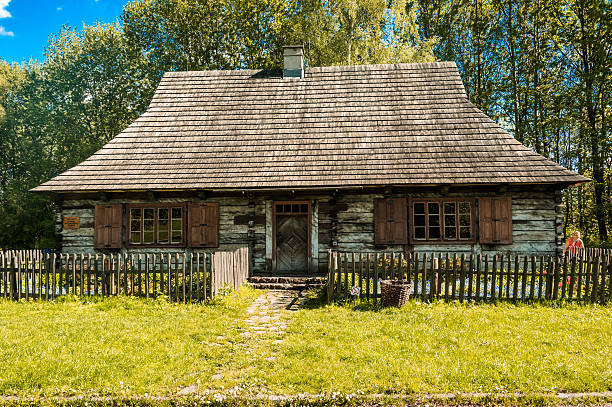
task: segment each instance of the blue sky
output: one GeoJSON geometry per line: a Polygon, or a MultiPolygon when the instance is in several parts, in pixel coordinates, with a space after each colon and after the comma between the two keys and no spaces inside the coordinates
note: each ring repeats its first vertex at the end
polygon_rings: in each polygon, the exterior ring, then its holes
{"type": "Polygon", "coordinates": [[[43,53],[50,35],[57,33],[63,25],[69,25],[81,29],[84,23],[88,25],[98,22],[113,22],[120,16],[123,6],[129,0],[0,0],[0,58],[8,62],[18,62],[27,61],[32,58],[42,62],[44,58],[43,53]]]}

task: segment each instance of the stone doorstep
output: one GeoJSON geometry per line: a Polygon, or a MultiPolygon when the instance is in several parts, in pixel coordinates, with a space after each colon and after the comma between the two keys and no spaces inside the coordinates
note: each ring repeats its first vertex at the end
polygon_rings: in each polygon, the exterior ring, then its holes
{"type": "Polygon", "coordinates": [[[261,283],[289,284],[311,284],[322,285],[326,283],[327,279],[325,276],[253,276],[248,279],[252,284],[261,283]]]}
{"type": "Polygon", "coordinates": [[[301,291],[309,289],[322,287],[322,285],[310,284],[291,284],[269,283],[251,283],[252,286],[257,289],[270,290],[284,290],[301,291]]]}
{"type": "Polygon", "coordinates": [[[249,281],[254,288],[270,290],[290,290],[301,291],[309,289],[322,287],[326,282],[326,277],[315,277],[311,276],[307,277],[273,277],[255,276],[249,278],[249,281]]]}

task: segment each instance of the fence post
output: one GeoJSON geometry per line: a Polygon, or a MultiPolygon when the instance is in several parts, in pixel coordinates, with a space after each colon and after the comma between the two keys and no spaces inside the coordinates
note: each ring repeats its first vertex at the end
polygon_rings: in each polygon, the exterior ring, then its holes
{"type": "Polygon", "coordinates": [[[438,292],[437,287],[437,260],[433,252],[430,261],[430,267],[429,280],[430,288],[429,297],[430,301],[434,301],[436,297],[438,292]]]}
{"type": "Polygon", "coordinates": [[[329,304],[331,301],[331,287],[333,287],[333,277],[332,258],[331,249],[328,249],[328,257],[327,255],[328,263],[328,268],[327,289],[327,303],[329,304]]]}
{"type": "Polygon", "coordinates": [[[460,276],[460,283],[459,296],[460,302],[464,303],[465,289],[465,253],[461,254],[460,276]]]}
{"type": "Polygon", "coordinates": [[[585,285],[584,300],[587,301],[590,299],[591,289],[591,281],[593,266],[593,262],[592,257],[588,257],[586,260],[585,269],[585,285]]]}
{"type": "Polygon", "coordinates": [[[591,302],[595,304],[598,300],[598,294],[599,272],[601,261],[600,257],[598,255],[595,259],[594,265],[594,269],[592,274],[593,276],[593,281],[591,293],[591,302]]]}
{"type": "Polygon", "coordinates": [[[440,268],[440,253],[437,257],[435,256],[432,257],[432,280],[434,289],[432,293],[432,299],[435,298],[439,298],[440,292],[440,282],[441,282],[439,274],[440,268]]]}
{"type": "Polygon", "coordinates": [[[471,301],[473,292],[472,286],[474,283],[474,253],[470,253],[470,260],[468,264],[468,270],[467,274],[468,284],[468,295],[467,297],[468,301],[471,301]]]}
{"type": "Polygon", "coordinates": [[[567,262],[568,260],[568,256],[564,256],[563,259],[562,269],[561,284],[562,289],[561,290],[561,299],[565,299],[566,297],[567,288],[568,282],[568,266],[567,262]]]}
{"type": "Polygon", "coordinates": [[[491,301],[495,302],[496,300],[496,295],[497,291],[496,282],[497,266],[498,256],[496,253],[493,257],[493,260],[491,274],[491,301]]]}
{"type": "Polygon", "coordinates": [[[520,263],[520,256],[515,256],[515,270],[513,278],[513,300],[516,302],[518,298],[518,291],[519,287],[518,282],[520,263]]]}
{"type": "Polygon", "coordinates": [[[373,288],[373,292],[374,304],[377,304],[378,300],[378,291],[379,269],[379,254],[377,251],[374,255],[374,273],[373,288]]]}
{"type": "Polygon", "coordinates": [[[422,281],[421,286],[422,284],[421,291],[421,298],[423,302],[426,301],[427,297],[427,292],[426,288],[427,282],[427,261],[428,257],[427,253],[424,253],[423,258],[423,266],[422,281]]]}

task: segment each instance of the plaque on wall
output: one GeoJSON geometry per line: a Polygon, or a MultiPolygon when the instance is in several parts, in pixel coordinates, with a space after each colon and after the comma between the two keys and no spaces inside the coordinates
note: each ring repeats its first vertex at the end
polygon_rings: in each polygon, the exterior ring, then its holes
{"type": "Polygon", "coordinates": [[[80,227],[80,218],[78,217],[64,217],[63,220],[63,229],[79,229],[80,227]]]}

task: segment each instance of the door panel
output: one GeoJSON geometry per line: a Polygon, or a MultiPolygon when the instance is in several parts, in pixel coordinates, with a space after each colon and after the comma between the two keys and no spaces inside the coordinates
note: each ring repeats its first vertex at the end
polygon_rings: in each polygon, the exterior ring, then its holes
{"type": "Polygon", "coordinates": [[[294,273],[305,274],[308,272],[308,216],[277,216],[276,223],[276,253],[277,273],[296,274],[294,273]]]}

